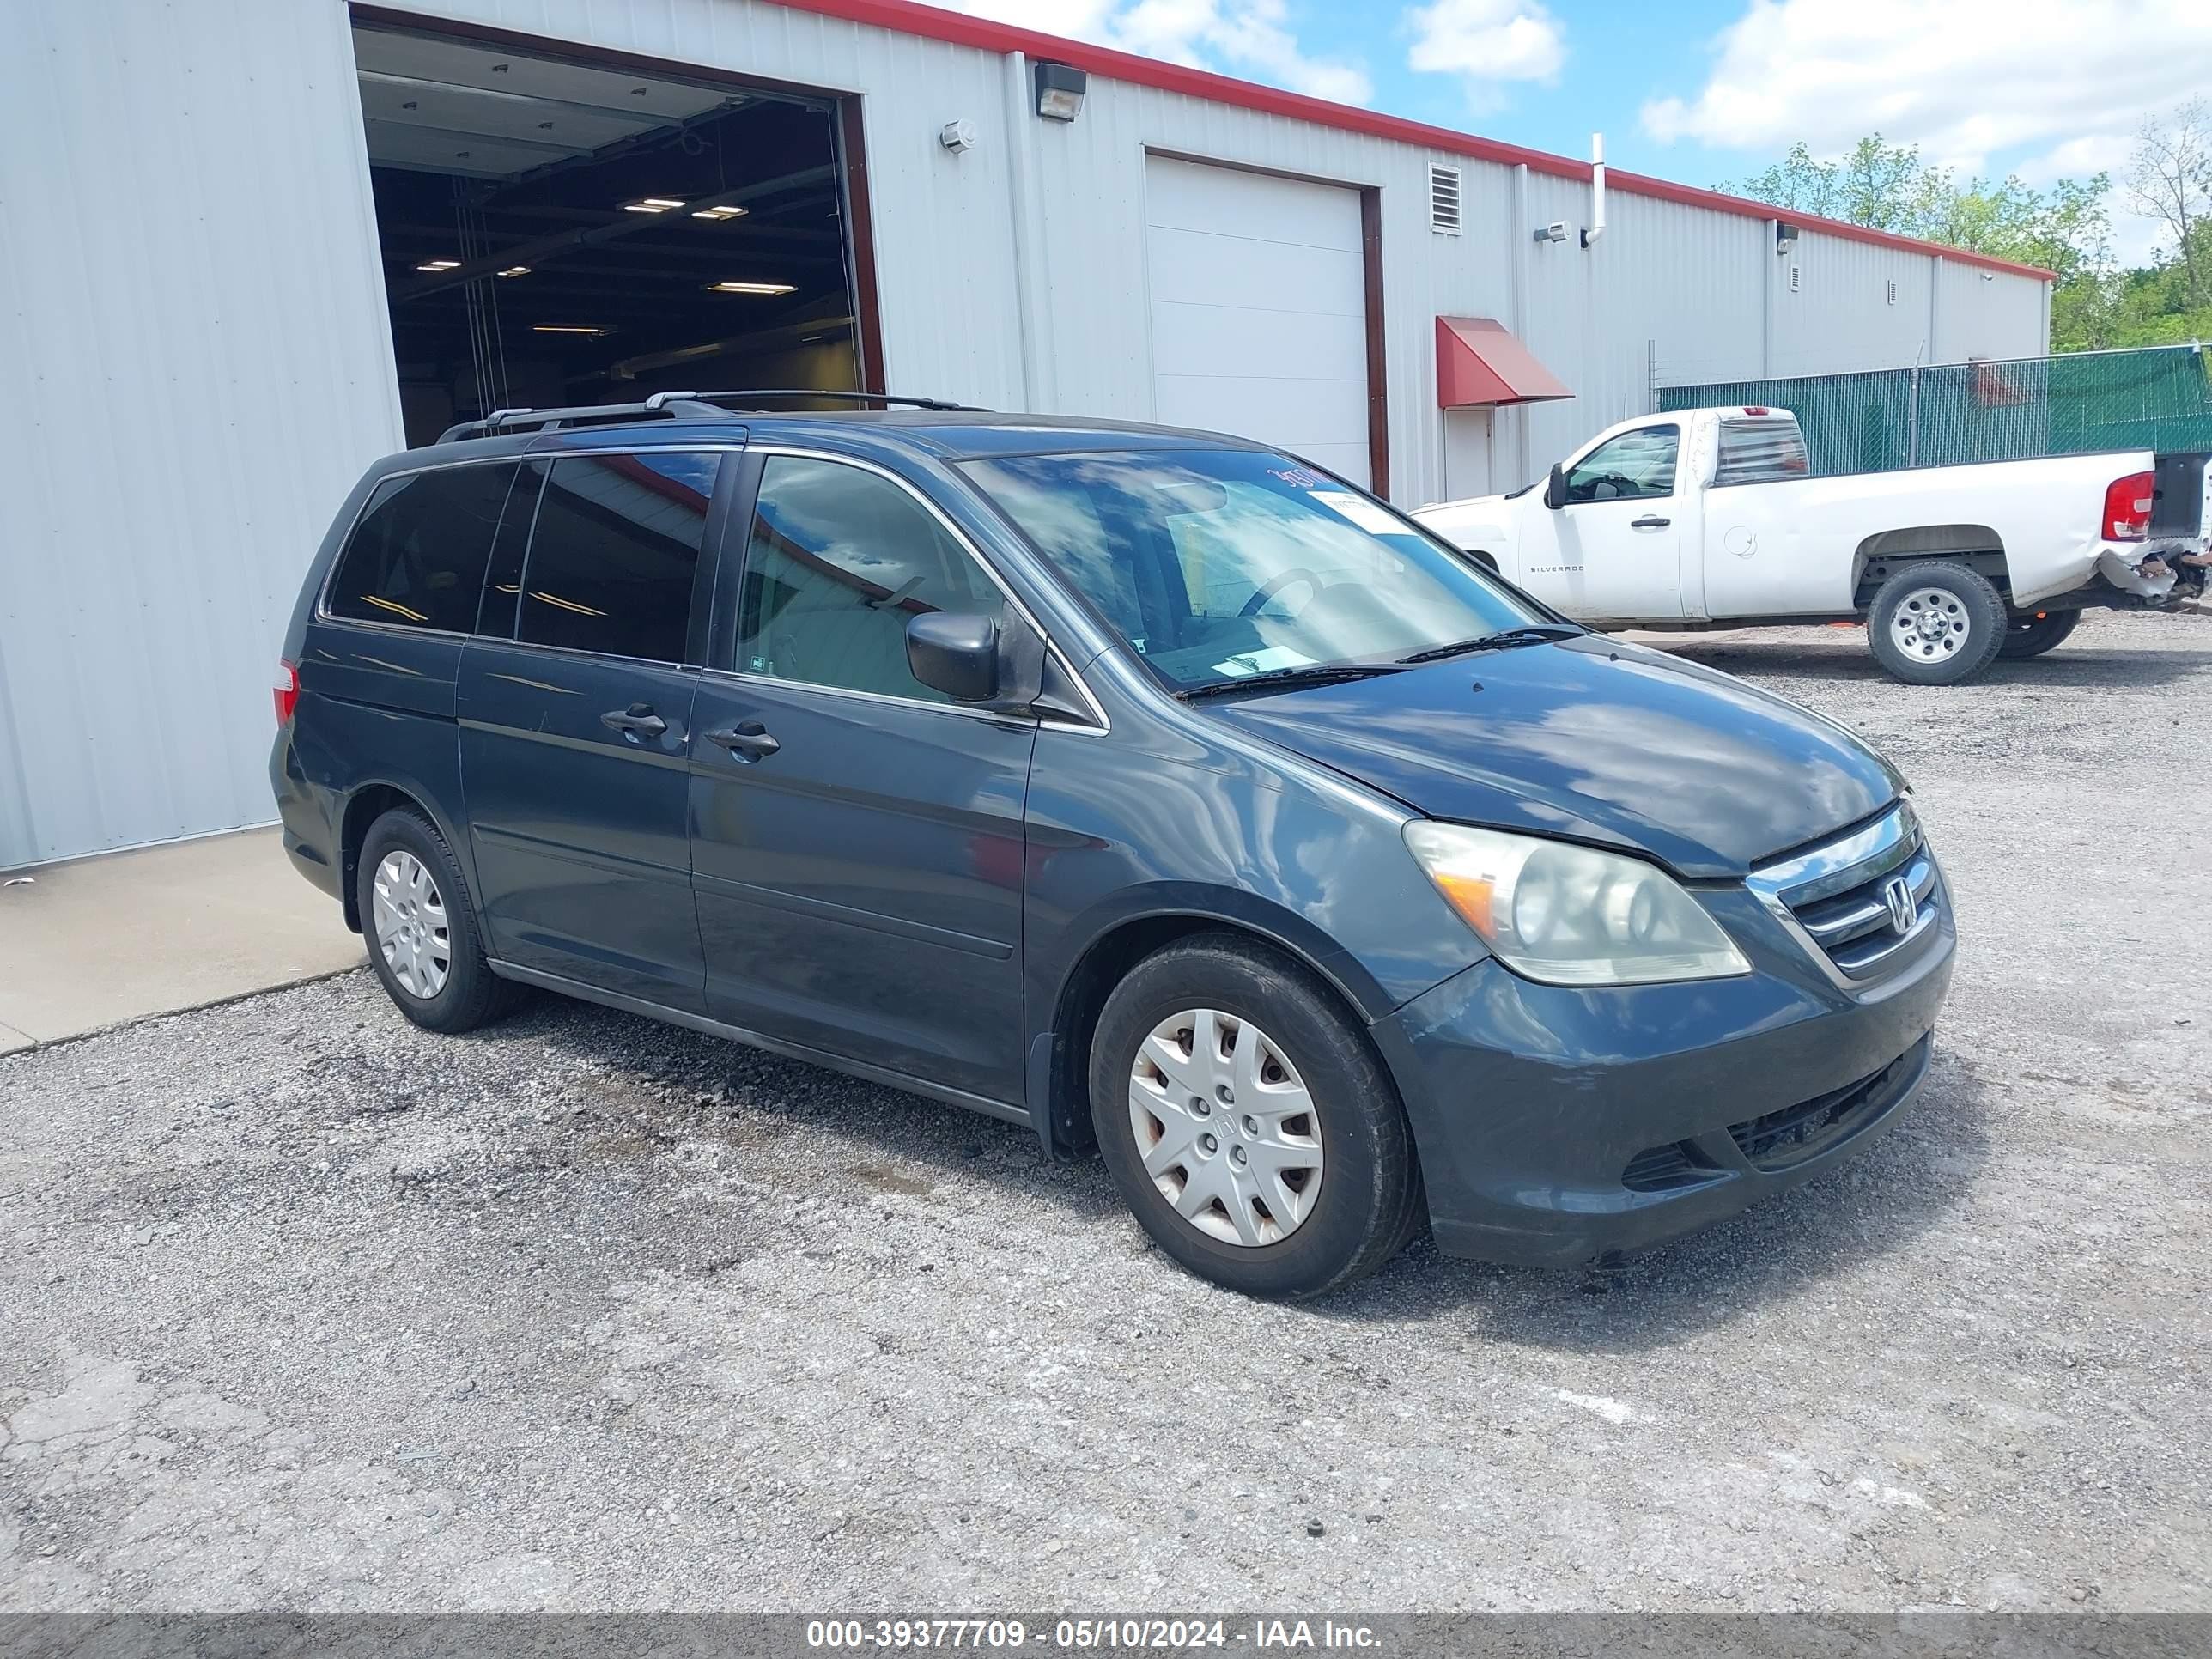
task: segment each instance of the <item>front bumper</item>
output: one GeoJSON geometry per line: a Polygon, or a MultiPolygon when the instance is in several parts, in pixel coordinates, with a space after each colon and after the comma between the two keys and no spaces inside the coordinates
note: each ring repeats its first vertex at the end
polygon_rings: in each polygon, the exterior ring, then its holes
{"type": "Polygon", "coordinates": [[[1641,1249],[1707,1225],[1851,1158],[1897,1119],[1924,1076],[1956,947],[1947,891],[1925,945],[1893,975],[1865,988],[1842,985],[1746,890],[1703,896],[1753,963],[1753,972],[1733,979],[1635,988],[1575,989],[1536,984],[1485,961],[1422,995],[1373,1028],[1409,1111],[1438,1245],[1449,1254],[1530,1265],[1573,1265],[1607,1252],[1641,1249]]]}

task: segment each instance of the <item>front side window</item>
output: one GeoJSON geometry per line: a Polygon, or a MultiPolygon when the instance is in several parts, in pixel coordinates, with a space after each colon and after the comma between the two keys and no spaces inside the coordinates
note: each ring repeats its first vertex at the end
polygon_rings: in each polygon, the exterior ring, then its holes
{"type": "Polygon", "coordinates": [[[695,581],[720,455],[708,452],[565,456],[553,462],[539,501],[522,579],[515,636],[520,641],[668,663],[684,661],[695,581]]]}
{"type": "Polygon", "coordinates": [[[1570,503],[1669,496],[1674,491],[1680,442],[1680,426],[1670,424],[1641,428],[1620,434],[1598,446],[1568,471],[1566,495],[1570,503]]]}
{"type": "Polygon", "coordinates": [[[1395,661],[1409,654],[1544,620],[1394,511],[1291,459],[1260,451],[1194,450],[1047,455],[968,463],[964,470],[1015,525],[1146,660],[1178,690],[1222,684],[1268,671],[1348,662],[1395,661]]]}
{"type": "Polygon", "coordinates": [[[337,563],[327,592],[326,608],[334,617],[456,632],[473,629],[492,543],[517,465],[512,462],[441,467],[388,478],[374,491],[337,563]]]}
{"type": "Polygon", "coordinates": [[[737,665],[741,671],[823,686],[940,702],[948,698],[914,679],[908,667],[904,628],[910,616],[936,611],[976,613],[997,611],[1002,598],[963,546],[903,488],[877,474],[840,463],[793,456],[767,458],[750,530],[739,604],[737,665]]]}

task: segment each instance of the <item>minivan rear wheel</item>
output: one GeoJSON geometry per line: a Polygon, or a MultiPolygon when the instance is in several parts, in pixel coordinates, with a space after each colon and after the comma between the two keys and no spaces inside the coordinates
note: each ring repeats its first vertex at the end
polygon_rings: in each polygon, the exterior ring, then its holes
{"type": "Polygon", "coordinates": [[[514,1000],[507,987],[491,972],[481,943],[474,908],[457,860],[434,824],[415,809],[394,808],[374,821],[363,841],[356,869],[357,903],[373,969],[399,1010],[420,1027],[454,1034],[486,1024],[507,1011],[514,1000]]]}
{"type": "Polygon", "coordinates": [[[1138,963],[1109,997],[1093,1037],[1090,1083],[1094,1128],[1109,1172],[1127,1204],[1157,1244],[1188,1271],[1249,1296],[1288,1298],[1314,1297],[1369,1274],[1395,1254],[1416,1228],[1419,1185],[1410,1133],[1395,1090],[1359,1029],[1326,988],[1285,955],[1231,934],[1206,934],[1174,944],[1138,963]]]}

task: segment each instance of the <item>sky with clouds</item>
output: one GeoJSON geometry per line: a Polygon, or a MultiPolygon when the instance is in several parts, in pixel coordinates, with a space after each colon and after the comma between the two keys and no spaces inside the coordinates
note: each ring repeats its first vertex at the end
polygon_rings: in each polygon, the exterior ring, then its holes
{"type": "MultiPolygon", "coordinates": [[[[1819,154],[1836,153],[1873,130],[1967,173],[2017,173],[2032,184],[2124,167],[2132,132],[2142,117],[2212,89],[2212,0],[934,0],[945,6],[1556,152],[1587,156],[1591,132],[1604,131],[1610,163],[1707,187],[1759,169],[1802,138],[1819,154]]],[[[2127,214],[2121,191],[2113,199],[2116,253],[2141,260],[2156,240],[2148,226],[2127,214]]]]}

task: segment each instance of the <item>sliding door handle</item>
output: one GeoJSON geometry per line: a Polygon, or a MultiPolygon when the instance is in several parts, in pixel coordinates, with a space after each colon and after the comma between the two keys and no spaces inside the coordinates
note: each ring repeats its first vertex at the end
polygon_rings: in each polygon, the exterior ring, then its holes
{"type": "Polygon", "coordinates": [[[634,703],[626,710],[609,711],[601,716],[602,725],[634,741],[645,738],[659,738],[668,730],[667,723],[647,704],[634,703]]]}

